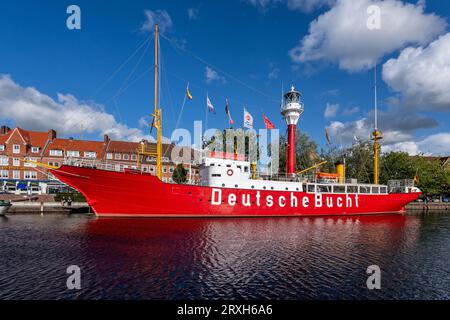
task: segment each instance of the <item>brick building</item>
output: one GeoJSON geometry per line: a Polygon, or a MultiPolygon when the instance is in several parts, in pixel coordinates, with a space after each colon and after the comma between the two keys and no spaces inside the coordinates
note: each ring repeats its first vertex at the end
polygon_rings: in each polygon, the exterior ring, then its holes
{"type": "MultiPolygon", "coordinates": [[[[62,186],[46,169],[26,162],[25,159],[55,166],[59,166],[63,164],[76,164],[81,162],[111,170],[121,171],[127,168],[137,169],[138,148],[140,143],[123,141],[113,141],[105,134],[103,141],[94,141],[58,138],[54,129],[47,132],[28,131],[20,128],[11,129],[3,125],[0,130],[0,191],[7,192],[36,194],[41,193],[47,193],[62,186]]],[[[170,160],[174,144],[163,144],[163,181],[172,183],[172,174],[177,164],[170,160]]],[[[192,160],[182,164],[188,171],[188,183],[199,183],[198,165],[192,165],[192,160]]],[[[145,172],[156,174],[156,159],[148,157],[140,157],[140,168],[145,172]]],[[[190,159],[194,159],[192,148],[182,148],[180,152],[192,155],[190,159]]],[[[150,147],[155,143],[142,142],[150,147]]]]}

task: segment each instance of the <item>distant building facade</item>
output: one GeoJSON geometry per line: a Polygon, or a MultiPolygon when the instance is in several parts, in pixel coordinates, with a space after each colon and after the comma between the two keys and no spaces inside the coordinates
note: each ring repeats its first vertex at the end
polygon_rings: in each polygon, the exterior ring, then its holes
{"type": "MultiPolygon", "coordinates": [[[[6,126],[1,126],[0,131],[0,191],[13,193],[42,194],[51,192],[64,186],[49,173],[46,168],[39,167],[26,161],[27,160],[39,162],[53,166],[58,166],[65,164],[85,163],[97,167],[102,166],[109,170],[121,171],[125,169],[137,169],[138,148],[141,143],[151,146],[155,144],[144,140],[139,143],[123,141],[113,141],[105,134],[103,141],[94,141],[57,138],[57,131],[51,130],[45,132],[31,131],[20,128],[11,129],[6,126]]],[[[172,182],[172,175],[178,162],[171,161],[172,150],[176,147],[172,144],[163,144],[163,155],[162,181],[167,182],[172,182]]],[[[188,170],[188,183],[195,184],[199,182],[199,169],[197,163],[193,164],[193,149],[182,147],[182,153],[187,152],[191,160],[182,162],[184,167],[188,170]]],[[[156,175],[156,159],[144,156],[140,160],[140,170],[156,175]]]]}

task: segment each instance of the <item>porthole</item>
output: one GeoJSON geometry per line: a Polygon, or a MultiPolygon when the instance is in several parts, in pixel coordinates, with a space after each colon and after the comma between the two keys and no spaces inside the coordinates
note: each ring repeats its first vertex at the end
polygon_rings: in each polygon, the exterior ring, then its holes
{"type": "Polygon", "coordinates": [[[225,184],[222,184],[222,187],[225,187],[225,184]]]}
{"type": "Polygon", "coordinates": [[[254,186],[252,184],[251,188],[254,189],[254,186]]]}
{"type": "Polygon", "coordinates": [[[286,186],[285,190],[288,191],[288,188],[286,186]]]}
{"type": "Polygon", "coordinates": [[[266,186],[263,186],[264,191],[266,188],[266,186]]]}
{"type": "Polygon", "coordinates": [[[274,188],[275,187],[271,187],[272,191],[274,188]]]}
{"type": "Polygon", "coordinates": [[[235,188],[238,188],[238,185],[236,183],[235,188]]]}

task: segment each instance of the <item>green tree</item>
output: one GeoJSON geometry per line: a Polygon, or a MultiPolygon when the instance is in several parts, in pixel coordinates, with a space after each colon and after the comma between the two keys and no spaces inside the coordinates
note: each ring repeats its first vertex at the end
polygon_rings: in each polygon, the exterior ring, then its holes
{"type": "Polygon", "coordinates": [[[351,178],[356,178],[358,182],[365,183],[369,183],[373,182],[373,157],[374,157],[372,145],[369,141],[360,141],[355,143],[350,147],[345,150],[346,168],[346,177],[351,178]]]}
{"type": "Polygon", "coordinates": [[[380,184],[386,184],[390,180],[408,179],[412,179],[416,173],[417,167],[416,161],[408,154],[404,152],[390,152],[382,155],[380,162],[380,184]]]}
{"type": "Polygon", "coordinates": [[[431,160],[427,159],[423,157],[415,157],[415,162],[416,162],[419,181],[417,186],[421,189],[423,193],[430,195],[435,195],[450,194],[450,172],[446,170],[439,159],[431,160]]]}
{"type": "Polygon", "coordinates": [[[172,177],[173,181],[174,181],[179,184],[185,183],[187,180],[187,171],[184,167],[181,163],[177,165],[173,173],[172,177]]]}

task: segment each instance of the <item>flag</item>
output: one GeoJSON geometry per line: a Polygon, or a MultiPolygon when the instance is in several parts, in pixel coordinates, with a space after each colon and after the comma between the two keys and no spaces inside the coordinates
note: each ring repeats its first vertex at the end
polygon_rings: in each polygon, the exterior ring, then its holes
{"type": "Polygon", "coordinates": [[[325,133],[328,144],[329,145],[331,145],[332,144],[328,129],[329,128],[325,128],[325,133]]]}
{"type": "Polygon", "coordinates": [[[253,118],[251,114],[247,111],[245,107],[244,108],[244,127],[251,129],[253,129],[253,118]]]}
{"type": "Polygon", "coordinates": [[[231,116],[228,103],[228,101],[226,98],[226,105],[225,110],[227,115],[229,119],[229,123],[230,125],[234,124],[234,122],[231,116]]]}
{"type": "Polygon", "coordinates": [[[192,100],[193,98],[189,90],[189,82],[186,89],[186,95],[189,100],[192,100]]]}
{"type": "Polygon", "coordinates": [[[207,97],[207,107],[209,111],[209,112],[213,112],[215,115],[215,109],[208,96],[207,97]]]}
{"type": "Polygon", "coordinates": [[[263,117],[266,129],[275,129],[275,127],[273,123],[263,114],[263,117]]]}

